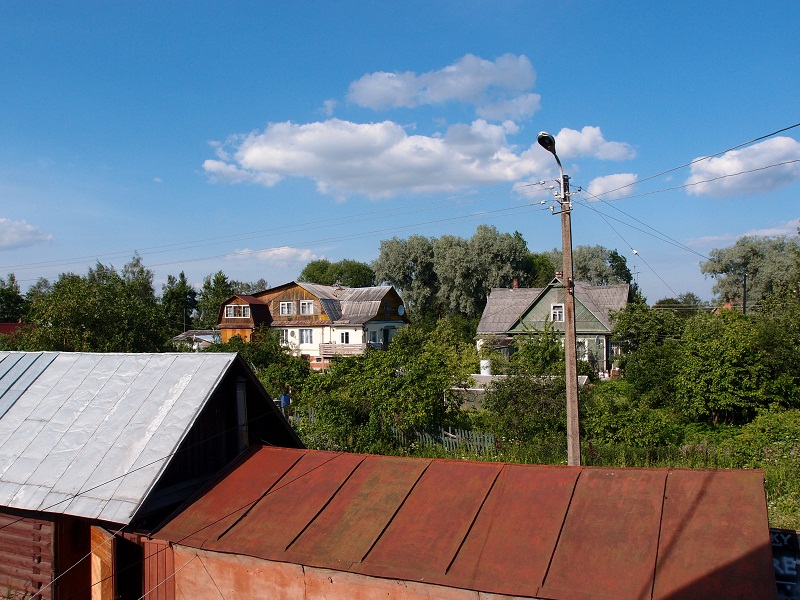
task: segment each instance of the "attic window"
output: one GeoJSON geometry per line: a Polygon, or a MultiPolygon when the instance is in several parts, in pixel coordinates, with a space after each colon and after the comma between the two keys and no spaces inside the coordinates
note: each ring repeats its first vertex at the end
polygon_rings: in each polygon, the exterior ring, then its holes
{"type": "Polygon", "coordinates": [[[250,318],[250,307],[245,305],[234,304],[232,305],[226,305],[225,310],[225,318],[250,318]]]}
{"type": "Polygon", "coordinates": [[[551,320],[554,322],[564,322],[564,304],[552,304],[551,307],[551,320]]]}
{"type": "Polygon", "coordinates": [[[300,303],[300,315],[314,315],[314,304],[313,300],[301,300],[300,303]]]}
{"type": "Polygon", "coordinates": [[[280,302],[279,313],[282,316],[294,315],[294,302],[280,302]]]}

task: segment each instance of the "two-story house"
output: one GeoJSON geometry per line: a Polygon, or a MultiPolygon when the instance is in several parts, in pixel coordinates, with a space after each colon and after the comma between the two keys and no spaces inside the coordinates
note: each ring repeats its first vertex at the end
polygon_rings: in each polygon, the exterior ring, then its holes
{"type": "MultiPolygon", "coordinates": [[[[478,345],[488,343],[507,354],[515,336],[542,329],[549,323],[556,331],[564,332],[564,284],[558,276],[543,288],[495,288],[491,290],[477,330],[478,345]]],[[[600,374],[607,372],[611,369],[614,354],[618,354],[618,348],[611,342],[612,326],[610,315],[626,307],[630,288],[628,284],[596,286],[576,281],[574,287],[576,332],[578,359],[589,361],[600,374]]]]}
{"type": "Polygon", "coordinates": [[[220,308],[217,326],[224,344],[237,335],[247,342],[258,327],[267,327],[279,331],[282,342],[294,352],[308,358],[313,369],[325,369],[332,358],[363,353],[367,346],[385,349],[398,330],[409,322],[402,299],[392,286],[379,286],[363,288],[348,288],[299,282],[291,282],[251,295],[235,295],[225,301],[220,308]]]}

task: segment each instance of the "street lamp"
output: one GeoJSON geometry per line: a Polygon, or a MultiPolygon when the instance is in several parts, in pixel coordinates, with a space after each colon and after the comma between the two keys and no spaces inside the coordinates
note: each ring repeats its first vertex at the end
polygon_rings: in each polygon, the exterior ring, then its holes
{"type": "Polygon", "coordinates": [[[568,465],[577,466],[581,465],[578,400],[577,356],[572,247],[570,214],[572,209],[569,190],[569,176],[565,175],[556,150],[555,138],[547,132],[540,132],[537,138],[538,143],[555,157],[560,173],[560,211],[553,214],[561,214],[562,238],[564,305],[564,319],[567,411],[567,439],[568,465]]]}

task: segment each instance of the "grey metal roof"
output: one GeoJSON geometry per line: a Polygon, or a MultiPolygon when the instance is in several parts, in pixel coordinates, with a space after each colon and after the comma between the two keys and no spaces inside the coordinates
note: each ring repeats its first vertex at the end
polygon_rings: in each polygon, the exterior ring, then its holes
{"type": "Polygon", "coordinates": [[[119,523],[129,523],[159,478],[200,411],[236,358],[236,353],[120,354],[0,352],[0,506],[67,514],[119,523]]]}
{"type": "Polygon", "coordinates": [[[486,305],[477,329],[477,334],[498,334],[507,332],[516,322],[524,312],[542,292],[543,288],[492,288],[488,297],[486,305]]]}
{"type": "Polygon", "coordinates": [[[298,282],[298,285],[319,299],[323,309],[332,322],[345,322],[351,324],[363,324],[376,316],[381,308],[381,302],[389,291],[393,289],[392,286],[376,286],[361,288],[349,288],[298,282]]]}
{"type": "Polygon", "coordinates": [[[611,330],[610,314],[623,309],[627,304],[630,286],[625,284],[598,286],[590,286],[580,282],[575,282],[575,297],[584,304],[607,329],[611,330]]]}

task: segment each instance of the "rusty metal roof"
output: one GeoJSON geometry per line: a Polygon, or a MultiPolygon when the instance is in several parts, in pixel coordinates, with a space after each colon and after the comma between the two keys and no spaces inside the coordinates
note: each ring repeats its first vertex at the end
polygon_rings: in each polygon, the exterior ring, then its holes
{"type": "Polygon", "coordinates": [[[481,592],[552,599],[573,598],[600,599],[775,598],[775,591],[762,471],[615,469],[506,464],[378,456],[262,447],[251,454],[167,522],[153,537],[192,547],[386,578],[430,583],[481,592]]]}

